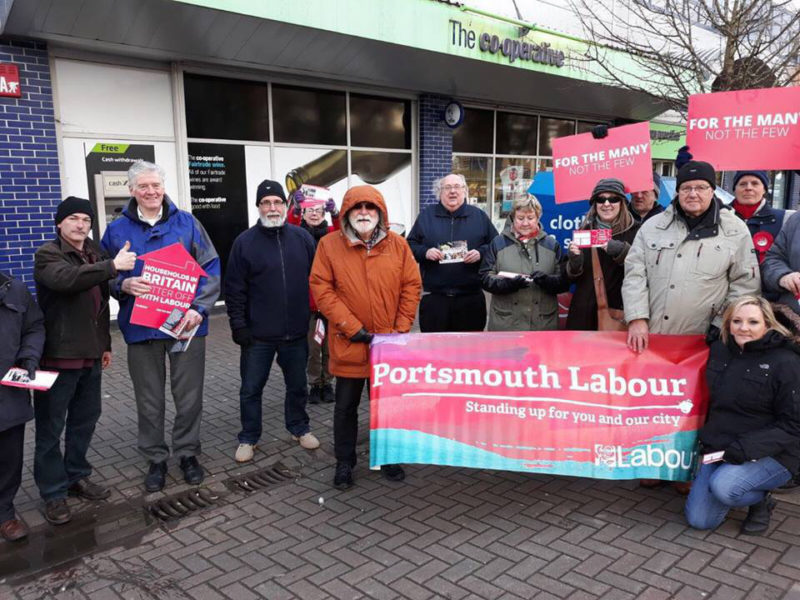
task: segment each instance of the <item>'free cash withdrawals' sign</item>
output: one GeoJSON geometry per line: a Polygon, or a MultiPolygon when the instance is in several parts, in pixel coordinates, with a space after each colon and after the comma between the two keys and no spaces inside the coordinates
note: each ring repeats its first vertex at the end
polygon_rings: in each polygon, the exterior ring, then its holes
{"type": "Polygon", "coordinates": [[[145,262],[140,276],[152,287],[150,292],[136,298],[131,315],[130,322],[134,324],[158,329],[176,307],[186,313],[195,297],[200,277],[206,277],[207,273],[201,267],[179,242],[158,250],[141,255],[137,258],[145,262]]]}
{"type": "Polygon", "coordinates": [[[800,168],[800,87],[794,87],[744,90],[695,95],[689,97],[686,141],[695,159],[709,162],[718,170],[742,170],[746,169],[781,170],[800,168]]]}

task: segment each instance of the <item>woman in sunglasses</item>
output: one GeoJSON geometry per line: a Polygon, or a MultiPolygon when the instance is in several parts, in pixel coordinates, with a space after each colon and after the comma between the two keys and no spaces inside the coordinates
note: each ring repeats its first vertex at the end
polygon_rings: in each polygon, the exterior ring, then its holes
{"type": "Polygon", "coordinates": [[[623,182],[617,179],[602,179],[596,184],[590,199],[591,207],[581,226],[580,230],[610,230],[612,239],[597,248],[579,247],[573,240],[568,249],[567,277],[576,283],[566,323],[567,330],[598,330],[598,306],[595,269],[598,264],[602,277],[597,282],[605,296],[610,313],[623,309],[621,291],[624,274],[624,261],[639,227],[631,215],[627,205],[623,182]],[[596,259],[591,255],[596,252],[596,259]]]}

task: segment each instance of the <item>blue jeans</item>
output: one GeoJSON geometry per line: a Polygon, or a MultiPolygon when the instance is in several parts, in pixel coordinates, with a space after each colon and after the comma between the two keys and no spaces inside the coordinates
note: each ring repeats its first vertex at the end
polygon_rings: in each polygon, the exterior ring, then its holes
{"type": "Polygon", "coordinates": [[[58,369],[59,375],[52,387],[47,391],[34,392],[35,430],[34,477],[43,501],[66,498],[68,487],[79,480],[90,475],[93,470],[86,457],[97,422],[101,414],[101,367],[98,359],[92,367],[77,369],[58,369]],[[61,452],[61,437],[64,431],[64,453],[61,452]]]}
{"type": "Polygon", "coordinates": [[[240,363],[241,384],[240,393],[240,409],[242,430],[238,436],[239,443],[255,444],[260,438],[262,431],[262,393],[268,379],[273,360],[276,354],[278,364],[283,372],[285,387],[284,414],[286,429],[294,436],[302,436],[309,431],[309,418],[306,411],[307,393],[306,367],[308,356],[307,339],[303,337],[294,341],[274,343],[256,341],[251,345],[242,349],[240,363]]]}
{"type": "Polygon", "coordinates": [[[763,500],[768,491],[782,485],[791,479],[791,473],[782,465],[770,456],[755,461],[751,461],[738,465],[721,462],[701,465],[693,484],[685,506],[685,516],[690,526],[696,529],[713,529],[720,525],[731,508],[751,506],[763,500]]]}

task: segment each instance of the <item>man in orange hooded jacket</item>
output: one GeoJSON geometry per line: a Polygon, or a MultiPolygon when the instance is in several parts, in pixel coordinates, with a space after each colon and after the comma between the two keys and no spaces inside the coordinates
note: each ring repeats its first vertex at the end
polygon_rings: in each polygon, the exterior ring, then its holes
{"type": "MultiPolygon", "coordinates": [[[[405,239],[388,230],[388,215],[383,195],[373,187],[364,185],[351,188],[344,196],[341,209],[341,229],[326,235],[320,240],[310,276],[311,290],[319,309],[328,320],[329,370],[336,378],[334,418],[334,448],[337,461],[334,486],[345,490],[353,485],[352,469],[356,462],[357,412],[364,385],[370,376],[369,345],[374,334],[405,333],[411,329],[420,298],[421,280],[417,264],[405,239]]],[[[398,481],[404,479],[403,469],[398,465],[383,465],[380,470],[387,479],[398,481]]]]}

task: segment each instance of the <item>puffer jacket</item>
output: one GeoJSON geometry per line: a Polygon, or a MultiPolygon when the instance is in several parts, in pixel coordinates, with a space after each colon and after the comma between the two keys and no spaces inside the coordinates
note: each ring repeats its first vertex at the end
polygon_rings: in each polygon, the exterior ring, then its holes
{"type": "Polygon", "coordinates": [[[715,200],[703,223],[689,232],[685,221],[676,213],[675,200],[665,211],[644,223],[636,236],[625,261],[625,274],[622,293],[626,322],[638,319],[649,319],[649,332],[663,334],[705,334],[712,322],[718,327],[721,323],[721,313],[732,299],[745,295],[760,295],[759,267],[752,240],[746,226],[734,213],[715,200]]]}
{"type": "Polygon", "coordinates": [[[355,186],[345,194],[341,210],[343,229],[328,234],[320,240],[311,271],[310,286],[320,311],[328,320],[327,340],[330,354],[329,371],[336,376],[359,378],[369,376],[369,346],[364,343],[353,343],[349,339],[363,328],[371,333],[404,333],[411,329],[420,299],[421,283],[418,266],[405,239],[386,229],[389,222],[385,201],[379,191],[370,186],[355,186]],[[347,222],[347,212],[360,202],[370,202],[378,206],[380,215],[378,240],[370,250],[357,236],[347,222]]]}
{"type": "Polygon", "coordinates": [[[548,275],[562,275],[565,262],[560,245],[552,235],[547,235],[541,228],[536,236],[523,243],[515,235],[510,217],[506,223],[502,234],[498,235],[487,248],[479,271],[483,288],[492,294],[489,311],[488,331],[542,331],[558,329],[558,306],[557,297],[532,283],[528,286],[511,293],[502,293],[502,280],[496,273],[503,271],[527,275],[539,270],[548,275]]]}
{"type": "Polygon", "coordinates": [[[732,338],[725,344],[721,340],[712,344],[706,370],[710,401],[707,421],[699,431],[699,439],[705,452],[725,450],[736,444],[746,460],[756,460],[770,455],[795,475],[800,468],[800,397],[797,392],[800,388],[800,348],[793,342],[775,331],[769,331],[760,339],[747,343],[741,349],[732,338]]]}
{"type": "MultiPolygon", "coordinates": [[[[178,209],[168,197],[164,194],[162,218],[152,226],[138,218],[136,198],[131,198],[121,216],[109,224],[101,242],[102,249],[110,256],[115,256],[128,240],[131,245],[130,250],[140,255],[160,249],[179,242],[206,272],[207,276],[200,278],[191,308],[207,318],[219,295],[221,283],[221,269],[218,255],[207,233],[200,222],[190,213],[178,209]]],[[[137,343],[154,339],[172,339],[157,329],[131,324],[130,318],[135,298],[121,291],[122,282],[126,277],[141,276],[143,261],[137,261],[135,269],[119,274],[111,286],[111,293],[120,303],[118,323],[127,344],[137,343]]],[[[205,336],[208,332],[208,319],[204,318],[197,332],[196,336],[205,336]]]]}
{"type": "Polygon", "coordinates": [[[98,258],[93,264],[84,261],[77,249],[59,237],[38,247],[34,259],[34,278],[36,282],[38,299],[45,318],[47,335],[44,356],[48,358],[79,359],[99,359],[105,351],[111,351],[109,297],[109,281],[117,275],[112,259],[108,258],[94,241],[87,238],[84,243],[85,250],[98,258]],[[99,308],[95,307],[91,292],[94,287],[98,288],[100,299],[99,308]]]}
{"type": "Polygon", "coordinates": [[[783,276],[796,271],[800,272],[800,212],[795,212],[788,219],[777,236],[767,253],[761,267],[764,289],[777,295],[778,301],[789,306],[795,313],[800,314],[800,305],[792,293],[780,286],[779,282],[783,276]]]}
{"type": "MultiPolygon", "coordinates": [[[[3,342],[0,346],[0,377],[4,376],[11,367],[20,365],[21,361],[28,359],[40,362],[45,341],[45,329],[43,315],[27,288],[23,283],[0,272],[0,338],[3,342]]],[[[33,411],[30,401],[30,390],[6,386],[0,386],[0,431],[4,431],[33,419],[33,411]]]]}

